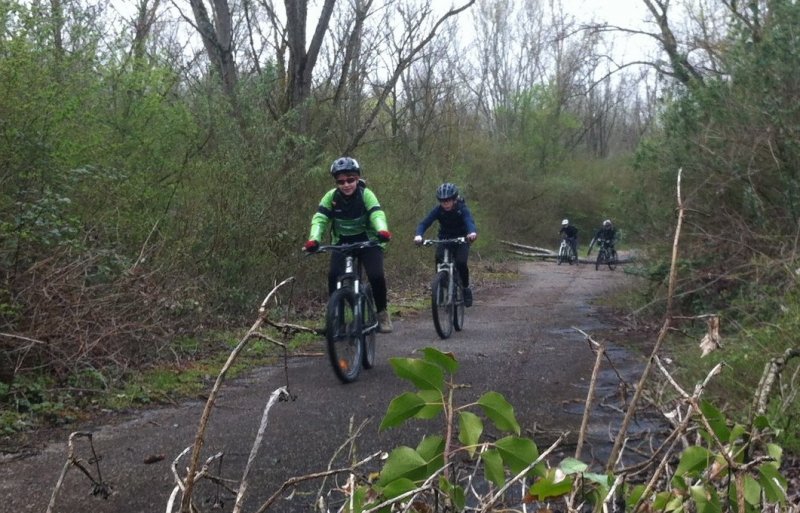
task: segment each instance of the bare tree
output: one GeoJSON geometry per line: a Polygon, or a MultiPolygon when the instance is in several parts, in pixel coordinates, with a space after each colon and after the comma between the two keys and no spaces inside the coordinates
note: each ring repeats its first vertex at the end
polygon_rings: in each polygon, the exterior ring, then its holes
{"type": "MultiPolygon", "coordinates": [[[[237,68],[235,58],[234,29],[233,14],[227,0],[212,0],[210,12],[206,4],[206,0],[188,0],[191,6],[194,19],[193,21],[181,12],[183,19],[192,24],[201,39],[205,50],[213,69],[220,78],[223,91],[230,103],[232,115],[243,125],[242,116],[236,92],[238,79],[237,68]]],[[[173,5],[180,10],[173,0],[173,5]]]]}
{"type": "Polygon", "coordinates": [[[400,34],[393,32],[395,36],[393,42],[392,63],[389,77],[373,86],[374,93],[373,106],[364,118],[360,128],[352,133],[343,149],[343,153],[351,153],[360,143],[369,130],[378,114],[384,107],[387,98],[393,93],[403,73],[422,56],[424,50],[429,46],[436,36],[439,30],[447,20],[466,10],[474,4],[476,0],[468,0],[459,6],[453,7],[437,18],[434,18],[433,10],[429,4],[419,10],[415,11],[403,6],[397,6],[405,20],[404,31],[400,34]],[[429,29],[424,28],[428,22],[432,22],[429,29]]]}
{"type": "Polygon", "coordinates": [[[138,0],[136,7],[136,17],[134,21],[134,36],[132,44],[132,53],[136,63],[144,60],[146,45],[152,31],[159,10],[161,5],[161,0],[153,0],[152,3],[148,0],[138,0]]]}
{"type": "MultiPolygon", "coordinates": [[[[308,0],[285,0],[286,18],[286,33],[289,53],[288,76],[286,99],[286,109],[298,108],[311,95],[312,76],[326,30],[334,8],[335,0],[325,0],[313,36],[306,50],[306,27],[308,11],[308,0]]],[[[307,117],[301,116],[300,131],[304,132],[307,127],[307,117]]]]}

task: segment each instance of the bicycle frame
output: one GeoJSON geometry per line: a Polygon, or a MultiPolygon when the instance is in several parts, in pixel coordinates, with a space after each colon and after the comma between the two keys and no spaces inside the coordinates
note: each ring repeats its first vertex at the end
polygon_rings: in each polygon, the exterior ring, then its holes
{"type": "MultiPolygon", "coordinates": [[[[362,287],[362,271],[360,261],[357,257],[349,253],[345,253],[345,269],[337,278],[336,290],[346,287],[351,287],[358,298],[364,295],[364,291],[362,287]]],[[[375,243],[366,242],[362,243],[357,243],[341,246],[324,246],[320,247],[320,252],[329,252],[334,251],[345,252],[341,249],[353,247],[360,248],[372,247],[375,243]]],[[[372,331],[377,329],[378,324],[376,320],[371,326],[362,326],[362,333],[366,336],[372,331]]],[[[357,301],[357,315],[366,320],[366,312],[362,312],[362,301],[357,301]]]]}
{"type": "Polygon", "coordinates": [[[448,273],[448,288],[447,293],[448,297],[448,301],[452,302],[455,281],[454,279],[455,265],[451,253],[450,243],[466,243],[466,237],[459,237],[459,238],[439,240],[432,239],[428,240],[424,240],[422,244],[425,246],[437,244],[444,244],[444,248],[442,262],[437,263],[437,273],[444,271],[448,273]]]}
{"type": "Polygon", "coordinates": [[[337,277],[336,288],[329,298],[326,310],[326,337],[329,357],[337,377],[346,384],[357,379],[362,367],[368,369],[373,367],[375,358],[375,334],[378,328],[378,322],[373,299],[369,291],[369,286],[363,283],[360,258],[355,254],[358,250],[376,246],[376,242],[366,241],[348,244],[320,246],[317,252],[336,252],[344,256],[344,270],[337,277]]]}
{"type": "Polygon", "coordinates": [[[467,242],[465,237],[458,238],[439,240],[424,240],[421,245],[427,245],[443,244],[441,261],[437,262],[435,278],[432,287],[432,309],[434,325],[439,336],[444,339],[449,337],[453,328],[459,331],[463,328],[464,316],[464,306],[462,294],[457,291],[457,278],[454,260],[450,244],[463,244],[467,242]],[[446,278],[440,279],[441,274],[445,272],[446,278]],[[447,313],[442,317],[443,312],[447,313]]]}

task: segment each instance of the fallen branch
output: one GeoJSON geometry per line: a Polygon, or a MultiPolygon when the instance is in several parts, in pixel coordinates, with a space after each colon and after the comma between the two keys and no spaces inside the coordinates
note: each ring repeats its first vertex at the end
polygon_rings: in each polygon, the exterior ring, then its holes
{"type": "Polygon", "coordinates": [[[502,243],[517,249],[528,250],[526,251],[537,253],[545,255],[556,255],[553,251],[542,247],[530,246],[509,241],[502,240],[498,241],[502,243]]]}

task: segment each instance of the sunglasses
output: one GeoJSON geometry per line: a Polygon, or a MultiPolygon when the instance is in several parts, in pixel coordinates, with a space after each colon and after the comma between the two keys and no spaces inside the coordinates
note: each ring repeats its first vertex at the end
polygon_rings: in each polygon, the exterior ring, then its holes
{"type": "Polygon", "coordinates": [[[358,181],[358,177],[346,177],[348,178],[338,179],[335,180],[338,185],[343,185],[348,184],[348,185],[352,184],[357,181],[358,181]]]}

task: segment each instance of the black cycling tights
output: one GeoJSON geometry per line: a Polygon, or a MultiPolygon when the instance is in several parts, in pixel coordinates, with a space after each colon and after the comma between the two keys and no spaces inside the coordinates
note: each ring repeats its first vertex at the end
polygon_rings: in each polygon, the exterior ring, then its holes
{"type": "MultiPolygon", "coordinates": [[[[384,269],[384,257],[382,248],[378,247],[370,247],[360,250],[358,256],[366,273],[371,286],[377,312],[385,310],[387,306],[387,290],[384,269]]],[[[331,252],[330,267],[328,277],[328,284],[329,294],[332,294],[336,289],[337,277],[344,271],[345,265],[345,256],[339,253],[331,252]]]]}

